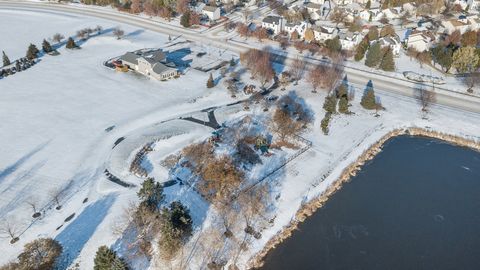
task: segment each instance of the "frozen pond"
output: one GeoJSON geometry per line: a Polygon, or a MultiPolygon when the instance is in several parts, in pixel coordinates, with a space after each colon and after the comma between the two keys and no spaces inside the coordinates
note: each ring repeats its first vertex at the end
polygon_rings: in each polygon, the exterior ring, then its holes
{"type": "Polygon", "coordinates": [[[263,269],[454,269],[480,269],[480,196],[480,153],[472,150],[455,146],[436,140],[420,137],[401,136],[388,141],[381,153],[364,167],[361,172],[348,183],[329,200],[326,205],[305,221],[293,235],[268,254],[263,269]]]}

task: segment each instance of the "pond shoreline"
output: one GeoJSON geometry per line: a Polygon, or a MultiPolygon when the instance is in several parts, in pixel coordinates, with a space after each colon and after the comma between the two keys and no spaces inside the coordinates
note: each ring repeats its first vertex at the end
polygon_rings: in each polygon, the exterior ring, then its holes
{"type": "Polygon", "coordinates": [[[293,220],[267,242],[261,251],[255,254],[250,260],[248,265],[248,269],[261,267],[264,263],[264,259],[268,253],[285,240],[291,236],[301,222],[315,213],[315,211],[322,207],[327,200],[337,191],[341,189],[342,185],[347,182],[361,170],[363,165],[374,158],[377,154],[381,152],[384,144],[389,140],[395,137],[405,135],[425,137],[441,140],[457,146],[470,148],[475,150],[480,151],[480,140],[477,138],[448,134],[432,130],[427,128],[412,127],[393,129],[383,136],[373,144],[368,147],[356,160],[343,169],[339,177],[320,194],[304,204],[298,209],[293,220]]]}

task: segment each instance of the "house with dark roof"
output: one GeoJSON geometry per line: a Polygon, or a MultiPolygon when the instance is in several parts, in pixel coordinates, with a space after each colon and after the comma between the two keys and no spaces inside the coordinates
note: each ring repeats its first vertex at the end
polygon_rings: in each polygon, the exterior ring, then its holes
{"type": "Polygon", "coordinates": [[[166,58],[164,53],[160,50],[156,51],[140,54],[140,53],[127,52],[118,59],[130,69],[135,71],[146,76],[154,78],[158,80],[165,80],[169,79],[178,75],[178,71],[176,69],[168,67],[163,63],[166,58]]]}
{"type": "Polygon", "coordinates": [[[274,35],[276,35],[283,31],[284,29],[284,25],[285,23],[283,18],[279,16],[270,16],[272,15],[265,17],[262,21],[262,27],[273,31],[274,35]]]}

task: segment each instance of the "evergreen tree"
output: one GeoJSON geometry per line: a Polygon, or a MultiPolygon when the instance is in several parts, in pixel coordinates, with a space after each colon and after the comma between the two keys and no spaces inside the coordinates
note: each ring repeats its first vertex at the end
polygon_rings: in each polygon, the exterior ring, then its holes
{"type": "Polygon", "coordinates": [[[236,63],[235,62],[234,58],[232,57],[230,61],[230,65],[231,67],[235,66],[236,63]]]}
{"type": "Polygon", "coordinates": [[[191,234],[192,230],[192,220],[190,216],[189,210],[178,201],[173,201],[169,207],[162,210],[162,220],[160,229],[161,233],[159,242],[161,251],[161,256],[165,258],[170,258],[179,250],[182,245],[188,238],[191,234]]]}
{"type": "Polygon", "coordinates": [[[213,77],[211,73],[210,72],[209,80],[208,78],[207,84],[207,88],[213,88],[215,86],[214,83],[213,77]]]}
{"type": "Polygon", "coordinates": [[[377,67],[380,62],[382,58],[381,47],[379,42],[375,42],[370,48],[367,53],[365,63],[366,66],[371,67],[377,67]]]}
{"type": "Polygon", "coordinates": [[[128,270],[128,266],[127,265],[122,259],[117,256],[116,252],[105,246],[100,246],[96,253],[96,255],[94,259],[94,270],[128,270]]]}
{"type": "MultiPolygon", "coordinates": [[[[341,84],[340,85],[336,90],[337,98],[339,99],[338,106],[338,111],[341,113],[348,113],[348,88],[346,83],[345,82],[341,84]]],[[[346,78],[343,80],[346,81],[346,78]]]]}
{"type": "Polygon", "coordinates": [[[176,230],[179,230],[184,237],[190,236],[192,229],[192,221],[189,210],[179,201],[175,201],[170,204],[170,211],[166,212],[169,221],[176,230]]]}
{"type": "Polygon", "coordinates": [[[357,47],[356,50],[354,58],[355,61],[360,61],[364,58],[365,54],[365,53],[368,49],[369,45],[368,40],[364,38],[357,47]]]}
{"type": "Polygon", "coordinates": [[[165,197],[163,193],[163,189],[162,185],[157,182],[152,178],[147,178],[142,184],[142,188],[138,191],[137,195],[141,201],[141,206],[145,206],[148,209],[153,212],[157,210],[159,204],[163,201],[165,197]]]}
{"type": "Polygon", "coordinates": [[[380,64],[380,69],[384,70],[385,71],[394,71],[395,69],[395,64],[392,51],[389,47],[385,53],[380,64]]]}
{"type": "Polygon", "coordinates": [[[34,44],[30,44],[27,51],[26,55],[27,59],[32,60],[38,57],[39,50],[38,49],[34,44]]]}
{"type": "Polygon", "coordinates": [[[191,26],[190,23],[190,18],[191,16],[190,11],[185,12],[183,15],[182,15],[180,19],[180,23],[183,27],[187,28],[191,26]]]}
{"type": "Polygon", "coordinates": [[[2,56],[3,60],[3,66],[7,66],[11,64],[11,63],[8,57],[5,53],[6,52],[2,51],[3,57],[2,56]]]}
{"type": "Polygon", "coordinates": [[[370,79],[369,81],[363,95],[361,100],[361,104],[365,109],[372,110],[376,108],[376,100],[374,91],[373,87],[373,83],[370,79]]]}
{"type": "Polygon", "coordinates": [[[365,9],[368,9],[366,10],[370,9],[371,5],[371,0],[368,0],[365,6],[365,9]]]}
{"type": "Polygon", "coordinates": [[[440,44],[430,50],[434,61],[440,65],[444,71],[444,72],[448,72],[450,69],[452,65],[453,59],[452,60],[453,53],[453,49],[449,46],[445,46],[441,44],[440,44]]]}
{"type": "Polygon", "coordinates": [[[338,107],[338,111],[345,114],[349,112],[348,109],[348,97],[344,96],[342,96],[339,100],[338,107]]]}
{"type": "Polygon", "coordinates": [[[342,48],[341,45],[340,41],[338,36],[336,36],[336,37],[332,39],[328,39],[325,41],[325,45],[330,51],[335,52],[340,52],[342,48]]]}
{"type": "Polygon", "coordinates": [[[17,61],[15,62],[16,72],[20,72],[21,70],[21,66],[19,61],[17,61]]]}
{"type": "Polygon", "coordinates": [[[72,49],[77,48],[77,46],[74,40],[72,39],[74,38],[69,37],[66,44],[66,48],[68,49],[72,49]]]}
{"type": "Polygon", "coordinates": [[[325,101],[323,107],[328,113],[335,113],[336,111],[336,107],[337,99],[335,95],[328,95],[325,97],[325,101]]]}
{"type": "Polygon", "coordinates": [[[49,53],[53,51],[53,49],[48,41],[44,39],[42,43],[42,48],[44,52],[49,53]]]}

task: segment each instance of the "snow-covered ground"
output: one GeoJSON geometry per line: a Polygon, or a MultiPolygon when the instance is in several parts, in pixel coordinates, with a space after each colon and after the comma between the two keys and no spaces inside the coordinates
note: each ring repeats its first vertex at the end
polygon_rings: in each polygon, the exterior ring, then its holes
{"type": "MultiPolygon", "coordinates": [[[[59,56],[43,56],[38,64],[25,71],[0,80],[0,148],[0,219],[10,219],[18,224],[21,240],[11,246],[8,238],[0,238],[1,264],[13,259],[27,242],[42,236],[55,238],[63,244],[66,255],[62,259],[65,265],[79,264],[80,269],[92,269],[94,253],[100,245],[122,246],[117,241],[122,237],[113,230],[125,207],[136,198],[136,188],[125,188],[106,180],[102,170],[107,169],[123,180],[138,185],[141,179],[131,174],[128,168],[136,152],[148,142],[158,141],[149,159],[156,161],[183,148],[187,144],[207,138],[212,129],[176,118],[181,115],[190,115],[200,118],[207,115],[197,111],[212,106],[219,106],[234,101],[221,82],[212,90],[205,87],[208,74],[191,68],[186,74],[175,80],[159,82],[129,73],[117,73],[102,66],[103,61],[130,51],[143,48],[166,47],[167,37],[122,24],[127,36],[121,40],[115,40],[109,33],[90,39],[81,45],[83,49],[71,51],[61,48],[59,56]],[[41,218],[32,223],[32,212],[27,203],[36,197],[39,207],[45,208],[41,218]],[[56,189],[62,189],[61,209],[55,211],[50,192],[56,189]],[[124,140],[114,147],[114,143],[123,136],[124,140]],[[69,221],[63,221],[72,214],[76,215],[69,221]]],[[[268,240],[290,221],[301,204],[323,192],[338,176],[343,168],[355,160],[367,147],[394,128],[411,126],[430,127],[439,131],[466,136],[480,136],[479,115],[437,106],[433,107],[425,120],[415,100],[375,90],[385,109],[378,117],[358,106],[364,86],[356,86],[351,115],[334,115],[328,136],[323,135],[319,126],[324,114],[322,106],[326,92],[311,93],[311,86],[302,80],[297,86],[290,85],[285,92],[276,89],[274,95],[282,95],[293,91],[305,100],[315,117],[314,123],[302,136],[313,142],[313,147],[288,164],[279,176],[275,176],[275,222],[262,231],[262,239],[246,239],[251,247],[237,258],[242,269],[251,256],[260,250],[268,240]],[[319,181],[323,175],[329,175],[325,180],[319,181]]],[[[39,46],[42,39],[59,32],[69,37],[82,28],[100,25],[105,29],[116,27],[116,23],[91,18],[48,13],[0,10],[0,24],[5,26],[0,31],[7,39],[0,39],[0,50],[5,50],[12,60],[23,55],[29,43],[34,42],[39,46]]],[[[212,215],[205,203],[188,189],[167,189],[167,199],[174,197],[198,206],[204,210],[192,214],[197,228],[188,246],[192,254],[189,269],[205,269],[204,253],[196,249],[200,231],[210,227],[212,215]]],[[[243,116],[242,105],[220,108],[217,112],[219,123],[243,116]]],[[[209,60],[218,52],[228,60],[232,56],[213,48],[205,48],[209,60]]],[[[154,165],[152,173],[160,182],[167,172],[154,165]]],[[[187,55],[181,54],[183,60],[190,59],[195,62],[195,50],[187,55]]],[[[198,60],[197,65],[209,64],[208,60],[198,60]]],[[[227,247],[221,255],[231,258],[227,247]]],[[[244,72],[241,79],[248,80],[249,74],[244,72]]],[[[261,108],[254,108],[256,113],[263,113],[261,108]]],[[[158,265],[152,265],[149,269],[157,269],[158,265]]]]}
{"type": "MultiPolygon", "coordinates": [[[[120,192],[120,187],[105,180],[103,173],[114,142],[132,131],[146,126],[150,127],[164,120],[213,105],[231,102],[230,95],[223,91],[221,85],[213,89],[205,88],[208,74],[191,68],[183,77],[162,83],[129,73],[118,73],[103,66],[103,61],[126,52],[142,48],[164,47],[168,37],[121,24],[126,34],[125,39],[117,40],[109,33],[89,39],[81,45],[81,50],[67,50],[62,47],[59,56],[42,56],[38,64],[27,70],[0,80],[0,115],[2,115],[0,141],[2,152],[0,156],[0,219],[11,219],[21,234],[19,243],[10,246],[8,238],[0,240],[0,249],[3,253],[0,263],[13,259],[27,242],[40,236],[56,237],[66,246],[72,261],[77,259],[77,252],[88,259],[82,260],[82,269],[91,269],[93,255],[98,245],[112,243],[117,237],[111,233],[110,224],[129,200],[134,198],[135,192],[120,192]],[[62,210],[46,209],[43,218],[32,223],[32,211],[26,202],[35,199],[38,209],[53,205],[50,193],[59,189],[64,190],[61,202],[62,210]],[[77,217],[57,230],[64,219],[74,213],[77,217]],[[114,126],[110,132],[105,130],[114,126]],[[86,197],[89,202],[82,203],[86,197]]],[[[100,25],[107,31],[119,25],[94,18],[58,14],[1,10],[0,23],[5,26],[0,32],[5,38],[0,40],[0,49],[5,51],[12,60],[24,56],[27,47],[31,42],[40,47],[41,41],[58,33],[71,37],[80,29],[100,25]]]]}

